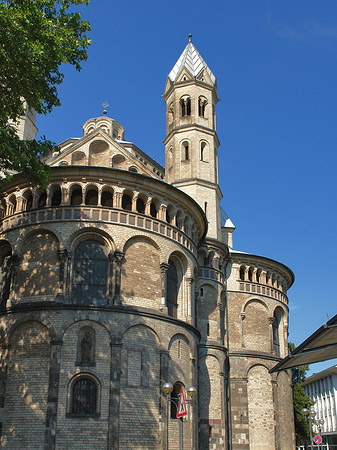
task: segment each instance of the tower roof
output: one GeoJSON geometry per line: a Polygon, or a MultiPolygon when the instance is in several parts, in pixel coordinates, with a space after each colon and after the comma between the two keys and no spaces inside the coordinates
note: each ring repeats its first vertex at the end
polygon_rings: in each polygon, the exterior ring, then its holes
{"type": "Polygon", "coordinates": [[[189,35],[189,41],[187,45],[179,58],[173,68],[169,74],[169,78],[173,83],[181,71],[184,67],[195,77],[204,69],[206,70],[209,76],[213,83],[215,83],[216,79],[214,75],[198,51],[193,44],[191,40],[192,35],[189,35]]]}

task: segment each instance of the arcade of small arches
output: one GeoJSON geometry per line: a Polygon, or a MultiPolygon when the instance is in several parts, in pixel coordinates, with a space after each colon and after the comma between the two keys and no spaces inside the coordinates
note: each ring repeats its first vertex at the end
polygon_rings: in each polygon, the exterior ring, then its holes
{"type": "Polygon", "coordinates": [[[274,273],[270,271],[261,269],[261,268],[249,266],[241,265],[239,269],[239,280],[242,281],[260,284],[262,284],[273,287],[280,290],[284,293],[288,292],[287,291],[285,281],[281,280],[279,276],[274,273]]]}
{"type": "Polygon", "coordinates": [[[195,241],[198,235],[197,228],[191,216],[184,211],[173,204],[156,197],[154,198],[145,193],[140,192],[109,185],[97,186],[96,184],[74,183],[66,186],[56,183],[52,183],[47,189],[42,191],[38,188],[34,189],[29,188],[21,191],[4,196],[0,204],[0,217],[3,219],[14,214],[47,207],[70,206],[101,206],[105,208],[115,208],[150,216],[156,219],[164,221],[184,232],[195,241]]]}

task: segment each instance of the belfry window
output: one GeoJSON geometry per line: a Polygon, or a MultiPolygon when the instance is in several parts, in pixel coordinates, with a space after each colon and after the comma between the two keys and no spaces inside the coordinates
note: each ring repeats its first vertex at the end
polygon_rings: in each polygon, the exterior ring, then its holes
{"type": "Polygon", "coordinates": [[[72,393],[72,406],[71,410],[72,414],[77,415],[93,415],[97,413],[97,388],[96,384],[92,379],[88,378],[81,378],[74,382],[72,393]]]}
{"type": "Polygon", "coordinates": [[[199,116],[201,117],[205,117],[205,110],[207,103],[207,99],[203,97],[199,97],[198,102],[198,106],[199,116]]]}
{"type": "Polygon", "coordinates": [[[192,115],[191,114],[191,100],[189,96],[181,98],[180,102],[181,108],[181,116],[183,117],[192,115]]]}
{"type": "Polygon", "coordinates": [[[187,161],[188,159],[189,161],[189,144],[186,142],[184,142],[183,145],[183,160],[187,161]]]}

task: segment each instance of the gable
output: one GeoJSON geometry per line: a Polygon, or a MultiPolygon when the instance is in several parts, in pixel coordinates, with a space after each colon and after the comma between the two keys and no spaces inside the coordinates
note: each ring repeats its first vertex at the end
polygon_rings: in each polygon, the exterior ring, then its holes
{"type": "Polygon", "coordinates": [[[150,176],[154,176],[152,172],[141,162],[126,148],[120,143],[115,140],[102,130],[98,130],[78,140],[72,145],[66,147],[58,153],[50,158],[47,162],[50,166],[68,165],[91,166],[114,168],[141,173],[150,176]]]}

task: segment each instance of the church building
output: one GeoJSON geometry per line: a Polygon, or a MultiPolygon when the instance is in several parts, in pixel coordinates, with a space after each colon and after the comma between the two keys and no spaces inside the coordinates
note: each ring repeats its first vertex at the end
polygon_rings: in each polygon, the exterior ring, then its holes
{"type": "MultiPolygon", "coordinates": [[[[235,227],[220,205],[222,194],[219,186],[218,141],[216,123],[216,106],[219,99],[216,78],[193,44],[190,36],[188,44],[167,77],[163,96],[166,106],[165,169],[126,138],[123,125],[106,115],[86,120],[81,137],[67,139],[47,161],[51,168],[50,182],[46,188],[33,187],[18,175],[0,191],[0,330],[1,334],[0,395],[1,448],[8,450],[251,450],[295,450],[291,380],[291,372],[269,373],[270,369],[287,355],[288,316],[288,291],[295,278],[289,267],[269,258],[234,250],[232,237],[235,227]]],[[[27,108],[27,115],[21,128],[27,136],[35,136],[35,114],[27,108]]]]}

